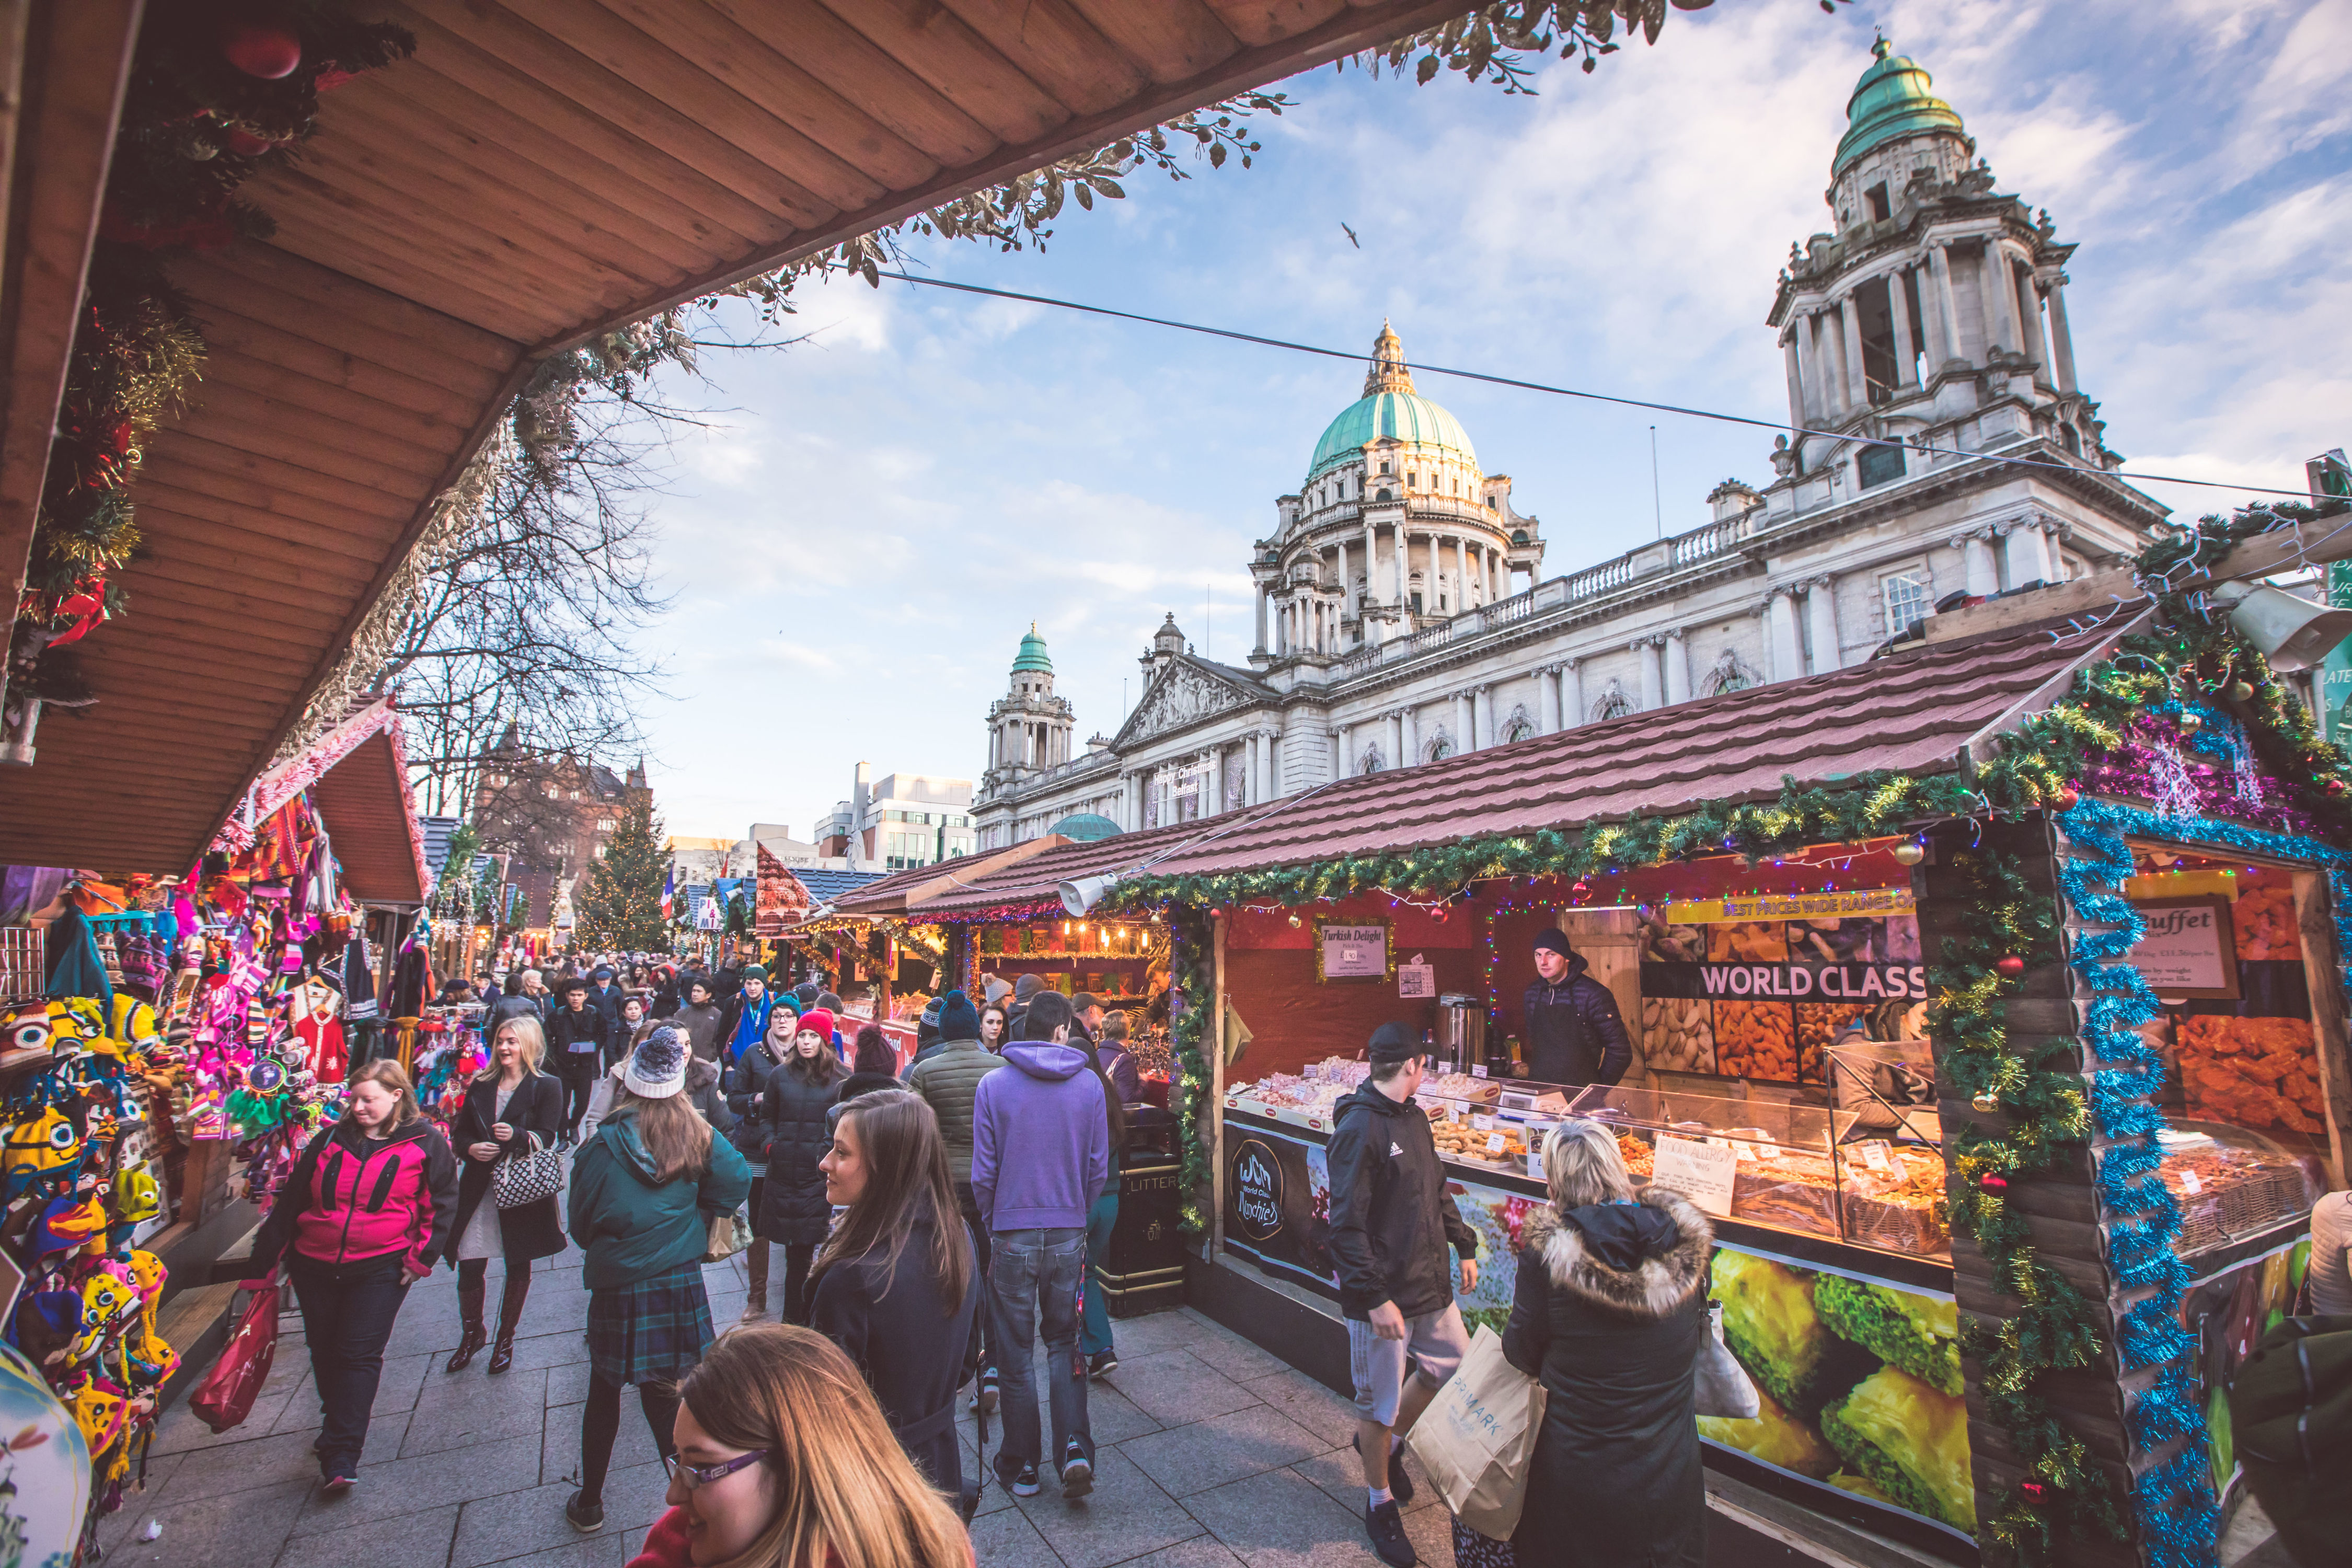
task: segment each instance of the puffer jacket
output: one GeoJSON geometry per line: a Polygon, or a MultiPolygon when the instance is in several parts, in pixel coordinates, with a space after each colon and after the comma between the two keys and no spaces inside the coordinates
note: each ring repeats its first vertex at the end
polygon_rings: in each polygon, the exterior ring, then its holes
{"type": "Polygon", "coordinates": [[[764,1169],[769,1131],[759,1103],[768,1075],[777,1064],[763,1047],[751,1048],[725,1067],[722,1082],[726,1105],[734,1119],[728,1136],[749,1163],[764,1169]]]}
{"type": "Polygon", "coordinates": [[[686,1033],[692,1055],[705,1060],[717,1060],[720,1054],[719,1032],[724,1016],[720,1004],[713,1003],[682,1005],[667,1021],[686,1033]]]}
{"type": "Polygon", "coordinates": [[[453,1245],[459,1178],[457,1159],[440,1131],[423,1117],[404,1125],[381,1142],[367,1137],[348,1116],[318,1133],[306,1147],[256,1237],[251,1269],[257,1278],[275,1268],[289,1247],[304,1258],[336,1267],[404,1252],[408,1269],[425,1272],[453,1245]]]}
{"type": "Polygon", "coordinates": [[[906,1082],[907,1088],[924,1098],[934,1111],[948,1154],[953,1181],[969,1184],[973,1150],[973,1104],[981,1079],[1005,1065],[1003,1059],[974,1040],[947,1042],[911,1066],[906,1082]]]}
{"type": "Polygon", "coordinates": [[[762,1090],[761,1116],[766,1131],[767,1167],[761,1214],[755,1218],[755,1236],[773,1242],[811,1245],[825,1240],[832,1210],[824,1196],[825,1181],[817,1165],[831,1145],[832,1131],[826,1112],[836,1102],[842,1084],[839,1079],[814,1084],[784,1064],[770,1070],[762,1090]]]}
{"type": "Polygon", "coordinates": [[[623,1287],[699,1260],[708,1247],[709,1221],[739,1206],[749,1192],[750,1175],[742,1159],[724,1138],[712,1137],[709,1168],[698,1178],[684,1174],[665,1184],[656,1181],[656,1167],[638,1133],[635,1105],[628,1102],[602,1124],[574,1159],[567,1205],[568,1230],[586,1254],[582,1283],[589,1290],[623,1287]]]}

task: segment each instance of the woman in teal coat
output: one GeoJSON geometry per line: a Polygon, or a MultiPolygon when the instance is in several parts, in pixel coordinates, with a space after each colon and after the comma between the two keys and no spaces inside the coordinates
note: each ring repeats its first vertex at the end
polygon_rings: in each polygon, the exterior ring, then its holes
{"type": "Polygon", "coordinates": [[[586,1253],[582,1282],[592,1292],[587,1322],[592,1373],[583,1415],[581,1487],[565,1504],[566,1518],[585,1534],[604,1526],[603,1490],[618,1430],[621,1387],[634,1382],[660,1454],[672,1454],[678,1379],[698,1363],[716,1338],[701,1271],[712,1220],[734,1212],[749,1192],[750,1173],[740,1153],[713,1131],[683,1094],[689,1049],[683,1032],[664,1025],[636,1046],[624,1069],[614,1106],[574,1159],[568,1204],[569,1232],[586,1253]]]}

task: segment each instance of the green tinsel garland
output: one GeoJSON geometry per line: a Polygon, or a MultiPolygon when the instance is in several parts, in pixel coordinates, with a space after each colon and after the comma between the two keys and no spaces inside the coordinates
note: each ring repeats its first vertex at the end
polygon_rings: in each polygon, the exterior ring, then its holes
{"type": "Polygon", "coordinates": [[[1172,1054],[1177,1071],[1171,1085],[1180,1132],[1182,1233],[1194,1237],[1206,1232],[1209,1221],[1200,1207],[1200,1195],[1211,1186],[1213,1156],[1208,1147],[1208,1098],[1214,1082],[1211,1065],[1202,1050],[1215,1003],[1210,970],[1213,939],[1211,919],[1198,909],[1177,905],[1165,911],[1171,927],[1171,979],[1186,1004],[1171,1020],[1172,1054]]]}
{"type": "MultiPolygon", "coordinates": [[[[1751,858],[1915,831],[1933,822],[1983,816],[2007,820],[2061,805],[2101,756],[2119,747],[2136,713],[2184,693],[2219,701],[2238,679],[2252,685],[2250,698],[2230,698],[2267,777],[2294,784],[2296,807],[2338,842],[2352,842],[2352,805],[2344,752],[2321,739],[2312,714],[2279,683],[2259,654],[2167,592],[2155,629],[2121,639],[2111,658],[2078,674],[2069,695],[1998,738],[1996,757],[1971,774],[1860,774],[1832,788],[1801,789],[1791,776],[1772,802],[1706,802],[1685,813],[1518,836],[1490,836],[1423,849],[1227,873],[1140,877],[1117,889],[1110,908],[1162,907],[1181,932],[1176,969],[1192,1005],[1175,1024],[1176,1053],[1185,1077],[1182,1126],[1187,1229],[1197,1233],[1209,1165],[1199,1099],[1211,1080],[1200,1048],[1212,997],[1202,972],[1209,908],[1267,900],[1294,905],[1369,892],[1452,891],[1487,879],[1591,876],[1735,853],[1751,858]]],[[[2048,1373],[2088,1364],[2103,1346],[2082,1294],[2034,1256],[2028,1219],[2011,1205],[2007,1185],[2082,1149],[2090,1121],[2073,1038],[2017,1047],[2008,1034],[2005,1000],[2022,987],[1993,967],[2005,955],[2047,964],[2061,958],[2056,899],[2032,891],[2012,858],[1973,847],[1954,848],[1950,863],[1973,892],[1931,978],[1931,1023],[1944,1075],[1960,1096],[1990,1096],[2007,1119],[1998,1131],[1964,1124],[1953,1136],[1947,1205],[1954,1233],[1973,1238],[2017,1309],[2000,1327],[1971,1321],[1966,1348],[1981,1361],[1988,1415],[2030,1469],[2028,1486],[2004,1494],[1979,1522],[1986,1549],[2035,1565],[2059,1562],[2059,1539],[2126,1533],[2111,1486],[2036,1388],[2048,1373]]],[[[2252,510],[2150,549],[2137,564],[2145,581],[2161,583],[2214,566],[2234,543],[2271,529],[2347,510],[2334,503],[2252,510]]]]}

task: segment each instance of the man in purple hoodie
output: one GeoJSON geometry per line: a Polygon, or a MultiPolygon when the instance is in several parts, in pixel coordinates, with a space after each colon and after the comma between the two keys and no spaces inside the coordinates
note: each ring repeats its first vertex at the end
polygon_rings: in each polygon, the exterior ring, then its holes
{"type": "Polygon", "coordinates": [[[1035,1496],[1042,1447],[1039,1405],[1029,1348],[1041,1330],[1045,1343],[1054,1445],[1065,1499],[1091,1492],[1094,1447],[1087,1414],[1087,1363],[1078,1347],[1088,1212],[1109,1181],[1108,1131],[1103,1089],[1087,1051],[1071,1045],[1071,1004],[1057,992],[1039,991],[1031,1002],[1017,1040],[1002,1053],[1007,1068],[981,1079],[974,1099],[971,1184],[976,1205],[993,1236],[990,1273],[992,1335],[1003,1377],[1003,1443],[996,1460],[1000,1477],[1014,1496],[1035,1496]]]}

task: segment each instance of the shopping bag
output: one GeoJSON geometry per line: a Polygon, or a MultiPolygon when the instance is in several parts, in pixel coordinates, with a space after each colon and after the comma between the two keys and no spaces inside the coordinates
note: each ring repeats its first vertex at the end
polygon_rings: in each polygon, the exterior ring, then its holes
{"type": "Polygon", "coordinates": [[[1489,1326],[1479,1326],[1460,1365],[1413,1426],[1406,1441],[1451,1510],[1472,1529],[1496,1541],[1511,1538],[1521,1515],[1532,1455],[1543,1423],[1547,1397],[1540,1381],[1512,1367],[1503,1354],[1501,1340],[1489,1326]]]}
{"type": "Polygon", "coordinates": [[[1753,1381],[1722,1340],[1720,1308],[1710,1307],[1710,1331],[1703,1335],[1694,1371],[1695,1410],[1697,1416],[1746,1420],[1758,1419],[1761,1405],[1753,1381]]]}
{"type": "Polygon", "coordinates": [[[751,1237],[751,1226],[740,1216],[740,1212],[713,1216],[709,1228],[706,1251],[701,1260],[705,1265],[719,1262],[743,1250],[751,1237]]]}
{"type": "Polygon", "coordinates": [[[277,1342],[280,1288],[276,1279],[244,1281],[238,1289],[252,1292],[215,1365],[189,1397],[189,1409],[216,1435],[236,1426],[247,1418],[258,1393],[270,1374],[277,1342]]]}

